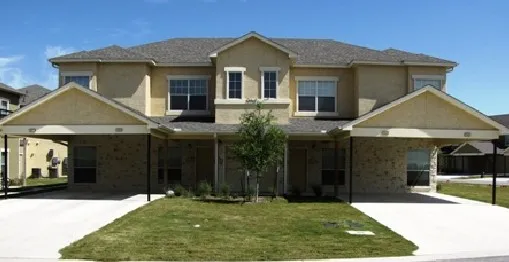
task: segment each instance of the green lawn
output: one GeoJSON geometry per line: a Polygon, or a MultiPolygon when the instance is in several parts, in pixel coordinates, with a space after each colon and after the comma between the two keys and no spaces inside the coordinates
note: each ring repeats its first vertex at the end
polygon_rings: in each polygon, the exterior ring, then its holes
{"type": "MultiPolygon", "coordinates": [[[[491,203],[491,185],[476,185],[453,183],[443,183],[440,187],[439,193],[447,194],[469,199],[491,203]]],[[[505,207],[509,208],[509,187],[497,187],[497,204],[505,207]]]]}
{"type": "Polygon", "coordinates": [[[219,203],[204,202],[187,199],[177,198],[175,199],[160,199],[131,212],[108,225],[61,250],[62,258],[70,259],[74,258],[109,261],[128,260],[268,260],[333,258],[412,255],[417,246],[345,203],[288,203],[283,200],[259,204],[219,203]],[[369,230],[375,232],[376,236],[352,236],[343,231],[349,228],[349,220],[363,225],[359,230],[369,230]],[[323,222],[337,222],[339,227],[324,227],[323,222]]]}
{"type": "Polygon", "coordinates": [[[27,186],[50,185],[52,184],[67,183],[67,177],[60,177],[58,178],[28,178],[27,181],[27,186]]]}

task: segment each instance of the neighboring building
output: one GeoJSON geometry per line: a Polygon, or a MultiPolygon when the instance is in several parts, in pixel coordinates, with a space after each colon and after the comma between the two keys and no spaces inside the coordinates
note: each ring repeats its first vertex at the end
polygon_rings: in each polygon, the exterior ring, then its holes
{"type": "MultiPolygon", "coordinates": [[[[57,164],[51,161],[53,157],[58,157],[60,161],[67,157],[67,147],[66,142],[54,141],[41,138],[25,138],[17,136],[19,137],[8,137],[8,174],[10,179],[21,179],[24,171],[26,162],[27,177],[36,176],[42,176],[46,177],[53,176],[61,176],[63,172],[61,163],[57,164]],[[24,138],[27,142],[26,149],[24,147],[24,138]]],[[[18,89],[11,88],[10,86],[0,83],[0,102],[5,107],[3,116],[7,116],[22,107],[43,96],[51,91],[39,85],[33,85],[18,89]]],[[[2,171],[5,169],[4,138],[2,134],[1,141],[1,146],[2,156],[1,160],[2,166],[2,171]]]]}
{"type": "Polygon", "coordinates": [[[260,100],[277,118],[277,122],[290,136],[278,174],[273,167],[262,177],[261,192],[270,192],[275,180],[278,193],[287,193],[297,188],[303,193],[312,193],[312,186],[319,185],[328,193],[359,192],[406,192],[412,190],[435,191],[438,147],[470,140],[490,140],[508,132],[507,128],[446,93],[446,76],[457,64],[451,61],[393,49],[380,51],[326,39],[292,39],[268,38],[253,32],[238,38],[178,38],[126,48],[111,46],[96,50],[78,52],[51,59],[52,64],[59,68],[60,88],[4,119],[0,123],[7,135],[19,135],[69,141],[69,189],[74,190],[140,191],[160,191],[167,185],[180,184],[194,188],[201,179],[210,182],[217,189],[225,182],[238,192],[245,186],[244,172],[231,153],[241,114],[254,107],[252,100],[260,100]]]}
{"type": "MultiPolygon", "coordinates": [[[[465,175],[477,175],[485,173],[491,174],[493,171],[493,144],[489,141],[470,141],[447,148],[443,148],[442,152],[439,156],[438,162],[439,168],[439,172],[445,175],[456,175],[460,174],[465,175]]],[[[505,149],[497,148],[497,170],[496,170],[499,175],[506,175],[509,171],[509,149],[505,149]]],[[[509,114],[504,115],[499,115],[491,116],[491,118],[509,128],[509,114]]]]}

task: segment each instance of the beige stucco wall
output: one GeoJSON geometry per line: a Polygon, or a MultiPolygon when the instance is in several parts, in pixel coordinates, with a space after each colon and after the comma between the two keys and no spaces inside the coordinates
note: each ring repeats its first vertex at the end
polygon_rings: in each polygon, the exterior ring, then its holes
{"type": "Polygon", "coordinates": [[[215,78],[215,67],[154,67],[151,71],[151,116],[163,116],[166,114],[168,98],[168,81],[167,77],[170,75],[191,75],[210,76],[210,80],[208,82],[208,103],[209,109],[212,113],[214,108],[215,86],[216,83],[215,78]]]}
{"type": "Polygon", "coordinates": [[[216,88],[215,99],[227,99],[226,88],[226,73],[224,70],[225,67],[245,67],[243,91],[243,98],[261,98],[260,87],[261,76],[260,67],[280,67],[278,78],[277,98],[289,98],[289,83],[290,71],[289,73],[290,60],[287,54],[255,38],[251,38],[220,53],[219,52],[216,62],[216,88]]]}
{"type": "MultiPolygon", "coordinates": [[[[8,177],[11,179],[16,179],[20,178],[20,155],[19,138],[12,138],[10,137],[7,139],[8,143],[8,177]]],[[[0,136],[0,146],[2,153],[4,150],[4,136],[0,136]]]]}
{"type": "Polygon", "coordinates": [[[62,162],[67,156],[67,142],[63,141],[62,143],[56,143],[51,140],[35,138],[27,138],[28,142],[27,149],[27,177],[31,177],[32,169],[35,168],[41,168],[41,175],[44,177],[49,177],[50,173],[48,167],[50,166],[51,160],[48,154],[51,148],[54,151],[53,156],[58,157],[61,162],[58,166],[58,176],[62,176],[62,162]]]}
{"type": "MultiPolygon", "coordinates": [[[[444,76],[444,79],[446,79],[446,68],[444,67],[418,67],[412,66],[407,68],[408,74],[408,92],[412,92],[414,87],[413,88],[414,82],[412,76],[417,75],[423,75],[440,76],[444,76]]],[[[446,91],[446,80],[444,80],[443,83],[442,90],[446,91]]]]}
{"type": "Polygon", "coordinates": [[[410,128],[445,129],[462,129],[485,130],[494,130],[492,126],[480,120],[471,114],[446,101],[432,93],[426,92],[404,102],[355,126],[358,127],[387,127],[410,128]]]}
{"type": "Polygon", "coordinates": [[[358,115],[362,115],[368,112],[407,94],[407,73],[405,67],[375,66],[359,66],[356,73],[358,88],[358,115]]]}
{"type": "Polygon", "coordinates": [[[99,67],[97,91],[108,98],[114,99],[128,106],[146,114],[147,114],[146,94],[150,92],[150,69],[147,64],[141,63],[102,63],[99,67]]]}
{"type": "Polygon", "coordinates": [[[143,124],[141,121],[107,104],[76,89],[69,89],[58,96],[52,98],[19,116],[14,118],[7,123],[10,125],[39,125],[88,124],[143,124]]]}
{"type": "Polygon", "coordinates": [[[98,79],[98,67],[99,67],[98,63],[92,62],[73,62],[69,63],[63,63],[59,64],[59,74],[60,72],[59,81],[59,87],[63,85],[63,79],[64,81],[62,74],[64,72],[72,72],[70,71],[79,72],[91,72],[92,74],[91,80],[90,87],[92,90],[97,91],[98,79]]]}
{"type": "Polygon", "coordinates": [[[337,89],[337,101],[338,117],[346,118],[350,118],[354,117],[354,73],[353,69],[347,68],[291,68],[290,87],[290,93],[292,116],[297,110],[297,84],[296,77],[309,76],[317,76],[338,77],[339,79],[337,89]]]}
{"type": "MultiPolygon", "coordinates": [[[[255,110],[255,104],[229,105],[223,105],[215,104],[215,122],[223,124],[236,124],[240,123],[240,119],[241,115],[251,110],[255,110]]],[[[272,113],[276,118],[276,122],[280,124],[287,124],[289,120],[289,104],[264,104],[262,111],[263,113],[267,113],[268,111],[272,111],[272,113]]]]}

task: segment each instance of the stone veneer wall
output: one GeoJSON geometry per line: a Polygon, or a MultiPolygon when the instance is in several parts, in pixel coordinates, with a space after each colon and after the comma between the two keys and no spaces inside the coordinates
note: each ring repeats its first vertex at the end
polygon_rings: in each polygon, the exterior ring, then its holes
{"type": "MultiPolygon", "coordinates": [[[[399,193],[409,191],[406,185],[406,155],[409,149],[430,148],[430,187],[420,188],[413,188],[411,191],[436,191],[437,158],[438,148],[432,144],[432,140],[424,139],[380,138],[359,138],[354,138],[353,181],[353,192],[372,193],[399,193]]],[[[312,185],[321,185],[321,152],[322,148],[334,148],[334,141],[289,141],[289,148],[305,148],[307,151],[307,179],[308,183],[305,193],[312,193],[312,185]]],[[[338,142],[338,147],[345,150],[345,185],[339,187],[339,193],[343,193],[348,192],[349,178],[349,150],[350,148],[349,139],[343,139],[338,142]]],[[[329,194],[334,192],[334,186],[323,186],[323,191],[329,194]]],[[[291,165],[291,159],[289,159],[289,165],[291,165]]],[[[289,190],[291,190],[291,184],[289,184],[289,190]]]]}
{"type": "MultiPolygon", "coordinates": [[[[422,188],[418,191],[436,191],[437,158],[438,148],[434,146],[432,140],[426,139],[384,138],[354,138],[353,157],[353,192],[374,193],[402,193],[408,191],[406,184],[406,157],[408,150],[413,149],[427,148],[430,149],[430,188],[422,188]]],[[[349,151],[349,145],[348,140],[345,140],[347,153],[347,172],[346,183],[348,186],[349,151]]],[[[411,190],[418,190],[417,186],[411,190]]]]}

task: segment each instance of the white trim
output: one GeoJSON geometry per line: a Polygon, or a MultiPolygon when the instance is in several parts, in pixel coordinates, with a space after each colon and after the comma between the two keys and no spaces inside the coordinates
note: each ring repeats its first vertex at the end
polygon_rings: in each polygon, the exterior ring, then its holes
{"type": "Polygon", "coordinates": [[[446,101],[470,114],[476,117],[480,120],[498,129],[501,135],[504,134],[509,134],[509,130],[503,125],[495,121],[471,107],[451,96],[450,96],[444,92],[431,87],[425,87],[418,90],[412,92],[398,99],[397,99],[386,105],[378,108],[368,113],[361,116],[355,120],[337,128],[347,130],[352,130],[353,126],[365,121],[388,110],[425,92],[430,92],[436,95],[446,101]]]}
{"type": "Polygon", "coordinates": [[[260,72],[261,77],[260,86],[260,97],[263,99],[271,99],[269,100],[277,99],[278,95],[279,85],[279,74],[280,68],[278,67],[260,67],[260,72]],[[265,81],[264,76],[265,72],[275,72],[276,90],[276,97],[274,98],[265,98],[264,93],[265,85],[265,81]]]}
{"type": "Polygon", "coordinates": [[[348,67],[352,67],[356,65],[378,65],[399,66],[439,66],[450,67],[454,67],[458,66],[458,63],[452,62],[420,62],[400,61],[396,62],[380,61],[370,61],[356,60],[352,60],[349,64],[348,62],[348,67]]]}
{"type": "Polygon", "coordinates": [[[331,76],[295,76],[295,81],[334,81],[339,82],[339,77],[331,76]]]}
{"type": "Polygon", "coordinates": [[[60,74],[62,76],[87,76],[91,77],[93,76],[93,72],[91,71],[61,71],[60,74]]]}
{"type": "Polygon", "coordinates": [[[445,76],[443,75],[412,75],[412,79],[427,80],[445,80],[445,76]]]}
{"type": "Polygon", "coordinates": [[[407,128],[353,128],[350,132],[350,136],[355,137],[391,137],[414,138],[446,138],[465,139],[482,140],[495,139],[499,137],[499,130],[461,130],[439,129],[429,129],[407,128]]]}
{"type": "Polygon", "coordinates": [[[99,100],[133,117],[148,125],[148,128],[152,128],[156,129],[160,126],[158,124],[145,118],[118,104],[102,96],[93,90],[84,88],[76,83],[69,83],[51,92],[47,95],[40,99],[18,110],[4,118],[0,120],[0,125],[4,125],[11,120],[15,118],[20,116],[26,112],[33,109],[51,99],[60,95],[68,90],[75,89],[85,93],[90,96],[99,100]]]}
{"type": "Polygon", "coordinates": [[[338,116],[338,109],[339,93],[338,88],[339,78],[332,76],[295,76],[296,86],[296,95],[295,99],[296,103],[296,111],[294,112],[294,116],[338,116]],[[317,81],[332,81],[335,83],[334,112],[318,112],[318,94],[317,81]],[[315,81],[315,112],[303,112],[299,111],[299,81],[315,81]]]}
{"type": "Polygon", "coordinates": [[[245,86],[244,80],[244,76],[246,69],[245,67],[225,67],[224,70],[226,74],[226,99],[235,100],[243,100],[244,98],[244,84],[245,86]],[[229,95],[229,74],[231,73],[241,73],[241,98],[230,98],[229,95]]]}
{"type": "Polygon", "coordinates": [[[244,35],[226,44],[214,51],[208,56],[211,58],[216,58],[220,52],[224,51],[230,48],[231,47],[243,42],[248,39],[252,37],[256,38],[261,41],[267,44],[272,46],[281,51],[288,54],[289,58],[296,58],[297,54],[283,46],[259,34],[255,32],[251,32],[249,33],[244,35]]]}
{"type": "Polygon", "coordinates": [[[255,99],[251,100],[243,99],[215,99],[214,102],[215,105],[239,105],[254,104],[255,101],[260,102],[267,105],[283,105],[290,104],[291,100],[289,99],[282,98],[278,99],[255,99]]]}
{"type": "Polygon", "coordinates": [[[166,115],[204,115],[209,114],[209,82],[212,76],[208,75],[167,75],[167,83],[168,89],[167,104],[166,115]],[[184,80],[188,81],[188,95],[187,93],[188,101],[188,109],[189,107],[189,100],[190,96],[189,91],[190,84],[189,80],[206,80],[206,92],[205,94],[206,98],[205,103],[206,101],[205,110],[193,110],[189,109],[185,110],[174,110],[170,109],[171,104],[170,93],[170,80],[184,80]]]}
{"type": "MultiPolygon", "coordinates": [[[[5,148],[3,147],[1,147],[0,150],[1,153],[5,152],[5,148]]],[[[11,150],[10,148],[7,148],[7,151],[8,153],[12,151],[11,150]]]]}
{"type": "Polygon", "coordinates": [[[233,71],[234,72],[245,72],[246,70],[246,68],[244,67],[224,67],[224,71],[227,72],[233,71]]]}
{"type": "Polygon", "coordinates": [[[167,75],[167,80],[210,80],[212,76],[208,75],[167,75]]]}
{"type": "Polygon", "coordinates": [[[2,127],[1,131],[5,133],[19,135],[31,135],[42,134],[46,135],[53,134],[55,135],[66,134],[72,135],[77,134],[146,134],[151,132],[146,125],[16,125],[8,126],[10,125],[2,127]]]}

